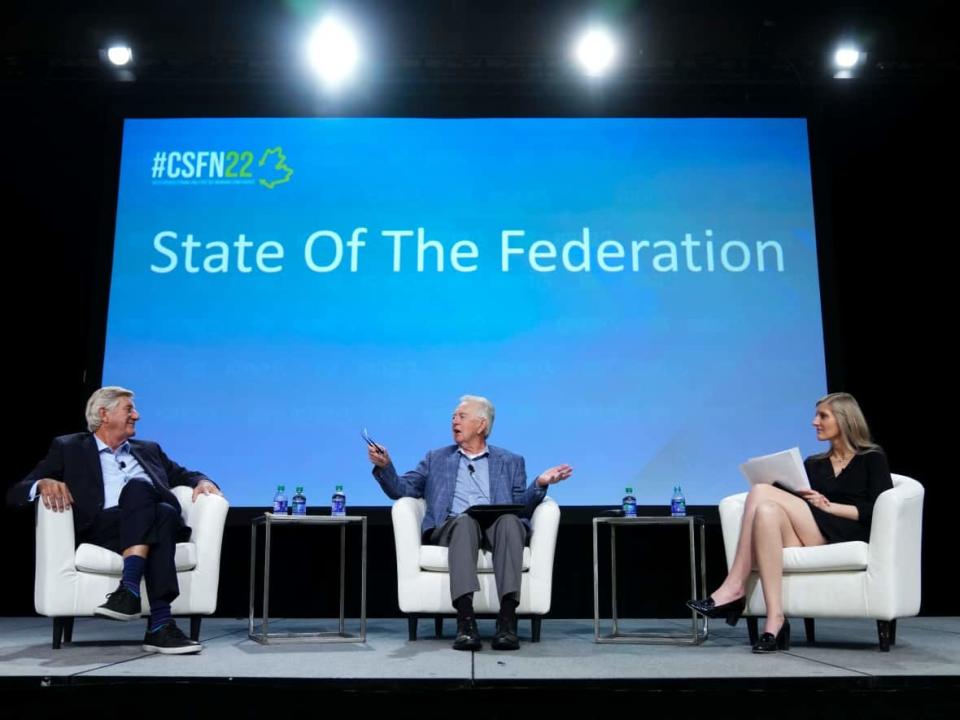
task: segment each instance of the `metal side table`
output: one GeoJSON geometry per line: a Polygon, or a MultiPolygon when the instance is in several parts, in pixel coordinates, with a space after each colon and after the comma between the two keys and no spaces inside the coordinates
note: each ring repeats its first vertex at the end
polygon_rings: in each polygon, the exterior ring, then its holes
{"type": "Polygon", "coordinates": [[[318,642],[366,642],[366,581],[367,559],[367,518],[363,516],[290,516],[267,513],[254,519],[251,524],[249,619],[248,636],[259,643],[267,644],[273,639],[288,638],[308,638],[318,642]],[[274,526],[287,526],[292,525],[319,526],[340,526],[339,629],[332,631],[269,633],[269,610],[271,547],[271,533],[274,526]],[[348,634],[345,625],[345,565],[346,531],[348,524],[361,524],[361,572],[360,627],[359,634],[348,634]],[[255,632],[255,599],[257,530],[262,525],[265,529],[262,611],[259,628],[255,632]]]}
{"type": "Polygon", "coordinates": [[[650,517],[593,517],[594,622],[594,642],[599,643],[685,644],[698,645],[708,638],[708,620],[691,611],[691,632],[678,633],[625,632],[620,630],[617,606],[616,531],[622,527],[686,525],[688,529],[690,573],[690,597],[697,597],[697,551],[695,539],[695,528],[699,528],[700,582],[701,592],[705,592],[706,584],[705,551],[705,523],[702,517],[694,516],[676,517],[666,516],[650,517]],[[611,594],[611,604],[612,632],[601,636],[599,612],[599,590],[598,529],[601,524],[610,528],[611,594]]]}

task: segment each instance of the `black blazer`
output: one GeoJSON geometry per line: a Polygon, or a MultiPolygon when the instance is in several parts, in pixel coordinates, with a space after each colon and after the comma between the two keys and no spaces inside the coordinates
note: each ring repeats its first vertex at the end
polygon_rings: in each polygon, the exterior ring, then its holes
{"type": "MultiPolygon", "coordinates": [[[[29,504],[29,490],[35,482],[44,478],[52,478],[66,483],[74,499],[74,515],[75,531],[78,536],[91,526],[104,504],[104,484],[98,449],[92,433],[76,433],[55,438],[45,458],[22,480],[7,490],[7,504],[17,507],[29,504]]],[[[164,500],[179,510],[180,506],[170,488],[176,486],[195,487],[200,481],[208,479],[201,473],[188,470],[168,458],[156,442],[130,439],[131,452],[158,489],[164,500]]]]}

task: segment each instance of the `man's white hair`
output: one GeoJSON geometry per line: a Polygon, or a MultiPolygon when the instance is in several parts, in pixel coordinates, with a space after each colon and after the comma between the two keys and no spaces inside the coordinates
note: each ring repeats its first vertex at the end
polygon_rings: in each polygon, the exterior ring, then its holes
{"type": "Polygon", "coordinates": [[[113,410],[122,398],[128,397],[132,399],[134,395],[133,391],[117,386],[106,386],[95,391],[88,400],[85,413],[88,428],[89,432],[96,432],[102,424],[99,411],[102,407],[108,412],[113,410]]]}
{"type": "Polygon", "coordinates": [[[491,401],[484,397],[472,395],[465,395],[460,398],[459,404],[467,403],[473,405],[477,408],[476,414],[487,421],[485,429],[484,438],[489,437],[492,431],[495,415],[495,408],[491,401]]]}

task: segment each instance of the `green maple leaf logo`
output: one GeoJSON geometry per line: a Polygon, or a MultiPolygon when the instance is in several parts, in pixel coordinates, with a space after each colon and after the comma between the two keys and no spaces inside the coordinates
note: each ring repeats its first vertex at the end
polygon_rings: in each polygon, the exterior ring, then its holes
{"type": "Polygon", "coordinates": [[[283,154],[281,145],[277,147],[266,149],[258,163],[261,168],[265,166],[271,156],[275,156],[276,161],[271,167],[281,175],[272,180],[267,180],[261,177],[258,182],[268,189],[272,189],[278,185],[288,182],[295,171],[286,164],[286,156],[283,154]]]}

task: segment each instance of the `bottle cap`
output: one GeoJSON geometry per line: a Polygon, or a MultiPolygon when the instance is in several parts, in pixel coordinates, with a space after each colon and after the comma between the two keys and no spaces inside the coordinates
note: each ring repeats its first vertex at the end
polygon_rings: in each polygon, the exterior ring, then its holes
{"type": "Polygon", "coordinates": [[[296,489],[297,494],[298,493],[302,493],[303,492],[303,488],[302,486],[298,486],[296,489]]]}
{"type": "Polygon", "coordinates": [[[278,485],[278,491],[283,491],[285,490],[285,486],[283,485],[278,485]]]}
{"type": "Polygon", "coordinates": [[[343,485],[336,485],[336,488],[335,488],[337,492],[341,492],[343,489],[343,485]]]}
{"type": "Polygon", "coordinates": [[[626,486],[625,491],[628,494],[632,494],[633,490],[633,488],[631,487],[627,487],[626,486]]]}

